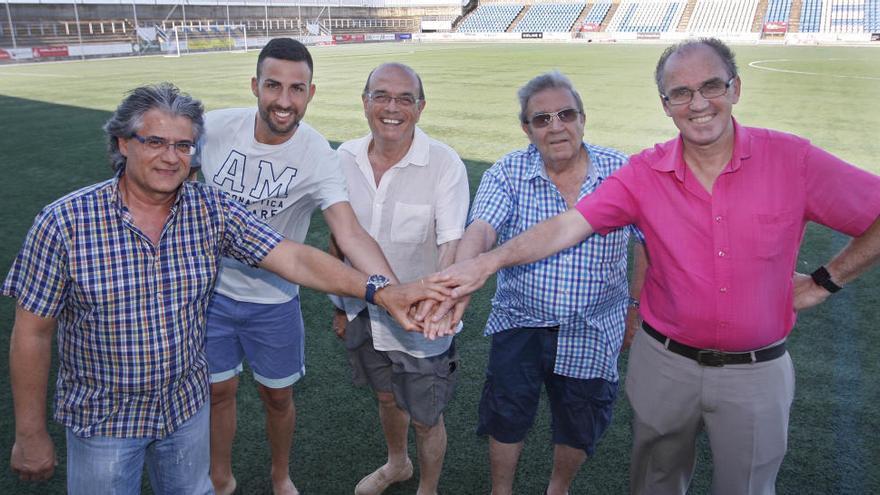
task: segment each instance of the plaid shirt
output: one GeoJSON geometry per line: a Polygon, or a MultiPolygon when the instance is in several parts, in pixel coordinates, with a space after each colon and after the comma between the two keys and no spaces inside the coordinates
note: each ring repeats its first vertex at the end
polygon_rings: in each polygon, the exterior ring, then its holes
{"type": "Polygon", "coordinates": [[[156,246],[134,225],[132,215],[119,199],[117,177],[70,194],[45,207],[36,219],[0,291],[15,298],[23,308],[42,317],[57,318],[59,365],[56,387],[55,419],[83,438],[95,435],[125,438],[164,438],[199,410],[206,401],[208,381],[205,353],[205,315],[222,255],[228,255],[255,266],[282,238],[227,195],[198,183],[184,182],[156,246]]]}
{"type": "MultiPolygon", "coordinates": [[[[627,245],[632,232],[641,240],[641,233],[633,226],[601,236],[595,235],[576,245],[538,262],[504,269],[498,272],[496,292],[485,331],[487,335],[518,327],[560,327],[554,373],[582,379],[598,377],[611,381],[618,381],[617,359],[623,336],[629,293],[627,283],[627,245]]],[[[508,154],[485,172],[473,203],[470,221],[480,219],[490,224],[498,234],[497,244],[502,244],[537,223],[568,210],[564,198],[546,174],[542,158],[534,144],[525,149],[508,154]]],[[[626,163],[627,156],[617,151],[584,143],[592,164],[589,173],[580,190],[579,199],[591,193],[611,174],[626,163]]]]}

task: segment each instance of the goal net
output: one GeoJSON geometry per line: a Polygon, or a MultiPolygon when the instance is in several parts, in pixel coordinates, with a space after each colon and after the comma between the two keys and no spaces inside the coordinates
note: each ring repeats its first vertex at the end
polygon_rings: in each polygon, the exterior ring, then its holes
{"type": "Polygon", "coordinates": [[[188,26],[177,25],[165,31],[165,40],[160,43],[166,56],[178,57],[182,54],[198,52],[223,51],[248,51],[247,28],[243,23],[234,25],[188,26]]]}

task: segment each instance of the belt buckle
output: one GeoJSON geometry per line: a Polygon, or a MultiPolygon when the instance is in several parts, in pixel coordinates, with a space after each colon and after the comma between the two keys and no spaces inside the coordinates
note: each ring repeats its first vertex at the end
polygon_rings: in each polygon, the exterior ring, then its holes
{"type": "Polygon", "coordinates": [[[720,367],[724,367],[724,353],[718,350],[710,349],[702,349],[698,351],[696,360],[701,366],[720,367]]]}

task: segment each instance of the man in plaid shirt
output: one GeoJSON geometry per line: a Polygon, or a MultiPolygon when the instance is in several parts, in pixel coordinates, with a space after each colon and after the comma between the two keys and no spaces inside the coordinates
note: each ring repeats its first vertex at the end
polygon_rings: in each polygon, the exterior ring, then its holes
{"type": "MultiPolygon", "coordinates": [[[[497,287],[485,333],[492,337],[486,380],[479,408],[478,434],[489,434],[493,495],[512,494],[514,477],[524,438],[535,420],[542,382],[547,390],[552,415],[554,466],[547,490],[550,495],[566,493],[575,475],[609,424],[618,386],[617,358],[624,339],[626,316],[632,333],[638,327],[637,300],[646,264],[642,244],[636,244],[636,268],[631,295],[627,287],[627,246],[634,229],[627,228],[587,240],[544,260],[499,271],[497,287]]],[[[504,243],[540,221],[568,210],[626,162],[625,154],[583,142],[585,117],[581,98],[566,77],[554,71],[534,78],[519,91],[521,125],[532,144],[526,149],[510,153],[485,172],[472,206],[471,221],[459,245],[455,261],[466,260],[504,243]]],[[[458,321],[467,303],[467,297],[457,303],[453,320],[458,321]]]]}
{"type": "MultiPolygon", "coordinates": [[[[56,460],[45,416],[52,338],[57,327],[59,362],[54,418],[66,427],[68,490],[69,494],[139,493],[144,462],[155,493],[213,493],[208,473],[209,447],[208,375],[205,354],[205,314],[222,256],[231,256],[247,264],[268,269],[293,282],[324,291],[363,297],[367,276],[313,248],[287,240],[249,213],[241,204],[220,191],[186,179],[196,158],[196,145],[203,130],[203,106],[168,83],[135,89],[125,98],[105,126],[115,178],[75,191],[45,207],[36,219],[0,291],[18,300],[11,344],[10,370],[16,421],[16,437],[11,456],[12,469],[23,479],[46,479],[52,475],[56,460]]],[[[412,329],[405,310],[429,291],[426,285],[411,284],[390,287],[366,293],[412,329]]]]}

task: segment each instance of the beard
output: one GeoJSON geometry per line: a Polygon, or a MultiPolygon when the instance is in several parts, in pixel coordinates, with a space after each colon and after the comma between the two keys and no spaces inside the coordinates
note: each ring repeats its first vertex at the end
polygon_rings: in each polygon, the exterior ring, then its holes
{"type": "Polygon", "coordinates": [[[278,135],[287,135],[293,132],[299,124],[302,118],[302,115],[296,112],[293,108],[287,109],[282,109],[279,107],[266,107],[268,108],[259,107],[259,113],[260,117],[272,133],[278,135]],[[277,110],[288,111],[292,114],[292,118],[289,124],[285,125],[280,125],[272,120],[272,112],[277,110]]]}

